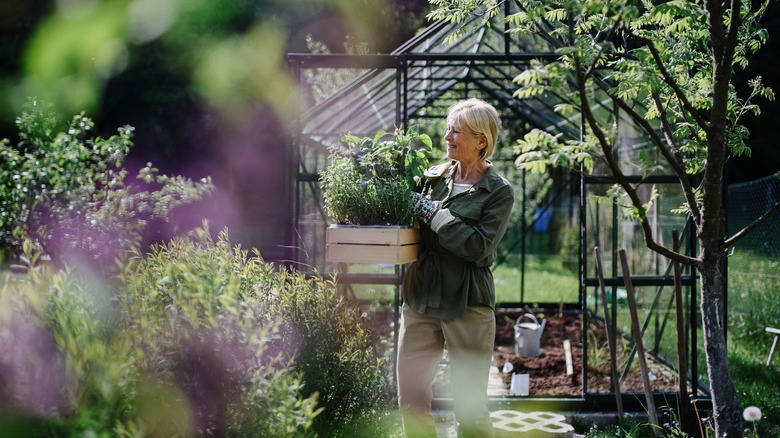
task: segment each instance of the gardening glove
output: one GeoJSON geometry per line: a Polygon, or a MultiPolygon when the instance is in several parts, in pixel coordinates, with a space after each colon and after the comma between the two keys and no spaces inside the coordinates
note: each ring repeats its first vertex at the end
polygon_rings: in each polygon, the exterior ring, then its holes
{"type": "Polygon", "coordinates": [[[441,201],[433,201],[416,192],[410,192],[411,206],[411,211],[412,215],[418,218],[422,222],[429,225],[435,215],[441,207],[441,201]]]}

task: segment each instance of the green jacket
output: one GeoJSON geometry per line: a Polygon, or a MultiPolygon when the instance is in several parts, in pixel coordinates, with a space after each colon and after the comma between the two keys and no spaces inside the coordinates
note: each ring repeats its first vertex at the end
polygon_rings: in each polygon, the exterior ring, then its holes
{"type": "Polygon", "coordinates": [[[403,295],[405,303],[418,312],[444,319],[454,319],[464,314],[468,306],[484,306],[495,307],[495,285],[490,267],[497,258],[496,250],[505,233],[514,201],[513,187],[508,181],[496,173],[492,165],[480,181],[464,193],[448,198],[452,190],[457,163],[453,165],[439,165],[428,170],[420,188],[422,194],[434,200],[443,200],[442,208],[447,208],[455,218],[441,227],[437,233],[425,224],[420,224],[423,243],[418,259],[410,265],[404,280],[403,295]]]}

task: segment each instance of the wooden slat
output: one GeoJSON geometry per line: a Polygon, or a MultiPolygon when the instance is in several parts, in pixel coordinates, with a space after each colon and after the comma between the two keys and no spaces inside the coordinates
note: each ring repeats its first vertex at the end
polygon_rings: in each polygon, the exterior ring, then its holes
{"type": "Polygon", "coordinates": [[[402,264],[416,260],[421,244],[399,245],[375,245],[353,244],[327,244],[326,249],[326,260],[330,262],[368,264],[402,264]]]}
{"type": "Polygon", "coordinates": [[[382,226],[378,227],[364,226],[351,226],[335,225],[326,229],[326,261],[340,263],[369,264],[403,264],[416,260],[421,246],[421,237],[418,229],[405,227],[382,226]]]}
{"type": "Polygon", "coordinates": [[[351,226],[330,226],[326,232],[326,240],[328,244],[352,244],[375,245],[406,245],[419,243],[421,240],[419,229],[403,227],[373,227],[351,226]]]}

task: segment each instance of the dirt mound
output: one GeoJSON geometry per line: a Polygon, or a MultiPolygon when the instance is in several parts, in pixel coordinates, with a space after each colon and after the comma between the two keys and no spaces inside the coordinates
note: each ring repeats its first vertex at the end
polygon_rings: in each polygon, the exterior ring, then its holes
{"type": "MultiPolygon", "coordinates": [[[[529,374],[529,393],[533,396],[581,396],[582,390],[583,344],[582,339],[583,321],[580,313],[549,311],[538,309],[531,310],[541,324],[544,318],[546,322],[540,341],[540,354],[536,357],[515,356],[515,324],[520,316],[528,312],[523,309],[498,309],[496,313],[497,324],[494,357],[494,364],[500,373],[508,391],[513,373],[529,374]],[[567,374],[567,364],[563,341],[568,339],[571,349],[571,360],[572,374],[567,374]],[[512,372],[502,373],[506,362],[512,363],[512,372]]],[[[589,345],[587,380],[587,393],[611,393],[609,351],[603,323],[596,319],[589,319],[588,328],[590,332],[589,345]]],[[[677,390],[675,376],[672,370],[648,358],[653,390],[657,392],[673,392],[677,390]]],[[[623,393],[643,392],[641,376],[635,357],[629,372],[621,387],[623,393]]],[[[622,372],[622,365],[626,363],[628,352],[622,349],[622,342],[618,342],[618,373],[622,372]]]]}

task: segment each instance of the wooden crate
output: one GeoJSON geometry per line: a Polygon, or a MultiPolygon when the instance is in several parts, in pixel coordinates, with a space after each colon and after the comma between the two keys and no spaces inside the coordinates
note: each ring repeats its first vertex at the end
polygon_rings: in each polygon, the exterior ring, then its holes
{"type": "Polygon", "coordinates": [[[326,231],[326,262],[366,264],[403,264],[416,260],[421,244],[421,237],[418,229],[405,227],[383,226],[360,226],[332,225],[326,231]]]}

